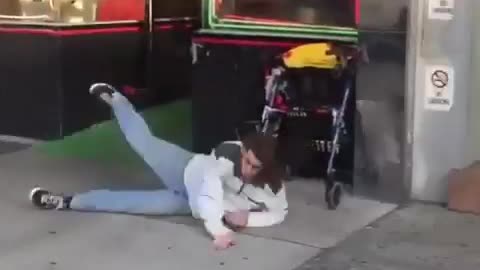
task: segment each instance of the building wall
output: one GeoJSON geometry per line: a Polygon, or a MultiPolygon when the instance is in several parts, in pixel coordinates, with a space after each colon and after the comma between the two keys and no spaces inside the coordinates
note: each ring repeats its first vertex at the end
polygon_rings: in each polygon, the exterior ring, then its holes
{"type": "MultiPolygon", "coordinates": [[[[472,67],[471,71],[472,75],[471,82],[471,97],[469,100],[470,117],[468,118],[468,122],[470,129],[467,137],[469,142],[468,153],[468,161],[480,160],[480,122],[477,116],[480,116],[480,106],[476,105],[480,103],[480,76],[476,76],[480,73],[480,27],[472,27],[472,67]]],[[[480,25],[480,1],[472,1],[472,19],[471,26],[480,25]]]]}
{"type": "Polygon", "coordinates": [[[471,12],[475,0],[469,0],[455,1],[454,19],[450,21],[436,21],[426,19],[428,0],[412,0],[412,9],[411,24],[416,31],[412,32],[409,62],[410,73],[409,80],[410,84],[409,91],[412,103],[412,112],[409,116],[409,124],[410,132],[408,137],[411,142],[411,172],[412,186],[411,191],[413,199],[438,202],[445,202],[447,198],[448,171],[453,168],[463,167],[468,164],[467,151],[469,144],[466,138],[469,128],[469,121],[471,89],[471,34],[473,29],[471,12]],[[453,66],[455,72],[453,105],[450,111],[443,112],[426,110],[424,105],[426,76],[425,69],[428,64],[447,64],[453,66]]]}

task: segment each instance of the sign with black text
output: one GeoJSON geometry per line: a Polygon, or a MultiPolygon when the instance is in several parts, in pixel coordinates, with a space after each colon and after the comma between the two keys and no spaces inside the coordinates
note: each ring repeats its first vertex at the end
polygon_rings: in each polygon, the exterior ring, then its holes
{"type": "Polygon", "coordinates": [[[432,20],[452,20],[453,18],[453,13],[455,0],[429,0],[428,3],[428,18],[432,20]]]}
{"type": "Polygon", "coordinates": [[[444,65],[426,65],[425,90],[425,107],[427,110],[444,111],[449,111],[453,105],[454,91],[454,71],[452,67],[444,65]]]}

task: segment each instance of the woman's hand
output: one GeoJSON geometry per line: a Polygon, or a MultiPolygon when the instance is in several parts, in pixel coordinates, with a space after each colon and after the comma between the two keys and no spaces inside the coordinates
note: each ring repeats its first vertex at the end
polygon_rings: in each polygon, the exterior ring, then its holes
{"type": "Polygon", "coordinates": [[[229,248],[235,245],[236,244],[234,240],[233,233],[234,232],[229,232],[229,233],[222,235],[214,236],[214,240],[213,243],[216,250],[224,250],[229,248]]]}

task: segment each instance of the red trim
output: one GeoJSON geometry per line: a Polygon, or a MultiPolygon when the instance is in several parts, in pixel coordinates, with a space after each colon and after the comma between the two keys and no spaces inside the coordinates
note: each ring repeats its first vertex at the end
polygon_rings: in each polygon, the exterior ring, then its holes
{"type": "Polygon", "coordinates": [[[30,34],[38,34],[56,36],[71,36],[84,35],[101,34],[122,33],[139,32],[141,27],[133,26],[131,27],[124,27],[87,29],[47,29],[25,28],[4,27],[0,27],[0,33],[30,34]]]}
{"type": "Polygon", "coordinates": [[[230,39],[215,38],[203,37],[194,37],[193,40],[194,42],[198,42],[214,44],[230,45],[251,46],[260,46],[281,47],[290,48],[302,45],[302,43],[289,42],[271,41],[250,40],[230,39]]]}
{"type": "Polygon", "coordinates": [[[355,4],[355,22],[357,26],[358,26],[360,22],[361,12],[361,5],[360,0],[353,0],[355,1],[354,6],[355,4]]]}
{"type": "Polygon", "coordinates": [[[166,25],[161,25],[155,26],[155,30],[170,30],[174,28],[174,25],[170,24],[166,25]]]}
{"type": "Polygon", "coordinates": [[[179,29],[189,29],[193,27],[194,26],[190,23],[184,24],[177,24],[173,23],[173,24],[170,23],[168,24],[155,25],[154,29],[156,30],[163,31],[169,31],[176,28],[179,29]]]}

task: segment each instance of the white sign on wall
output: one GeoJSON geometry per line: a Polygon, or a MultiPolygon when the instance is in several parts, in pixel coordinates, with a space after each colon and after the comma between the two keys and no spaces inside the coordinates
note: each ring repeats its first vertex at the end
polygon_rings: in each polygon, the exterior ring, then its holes
{"type": "Polygon", "coordinates": [[[428,18],[432,20],[452,20],[453,18],[453,14],[455,1],[453,0],[429,0],[428,3],[428,18]]]}
{"type": "Polygon", "coordinates": [[[425,92],[425,107],[427,110],[444,111],[449,111],[453,105],[454,93],[454,70],[451,66],[443,65],[426,65],[425,92]]]}

